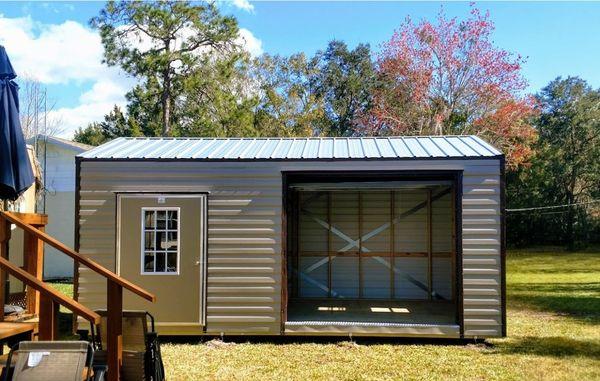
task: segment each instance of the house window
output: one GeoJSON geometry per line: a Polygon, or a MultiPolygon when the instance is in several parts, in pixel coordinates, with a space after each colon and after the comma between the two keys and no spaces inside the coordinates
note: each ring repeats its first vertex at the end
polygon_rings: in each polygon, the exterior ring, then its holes
{"type": "Polygon", "coordinates": [[[179,269],[180,226],[179,221],[180,210],[176,207],[172,208],[143,208],[142,211],[142,274],[179,274],[179,269]]]}

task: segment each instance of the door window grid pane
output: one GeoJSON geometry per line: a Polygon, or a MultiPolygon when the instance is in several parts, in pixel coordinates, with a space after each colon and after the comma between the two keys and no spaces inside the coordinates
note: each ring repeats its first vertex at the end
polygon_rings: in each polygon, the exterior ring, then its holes
{"type": "Polygon", "coordinates": [[[142,250],[143,269],[142,273],[146,274],[161,273],[178,273],[178,265],[179,233],[178,217],[179,211],[176,209],[144,209],[144,218],[142,250]]]}

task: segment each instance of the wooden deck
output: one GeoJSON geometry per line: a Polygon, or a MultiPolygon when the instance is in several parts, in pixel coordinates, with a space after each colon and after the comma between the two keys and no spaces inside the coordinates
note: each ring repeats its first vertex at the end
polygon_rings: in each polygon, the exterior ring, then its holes
{"type": "MultiPolygon", "coordinates": [[[[8,339],[13,338],[17,336],[32,336],[36,328],[36,323],[11,322],[0,322],[0,341],[4,341],[8,339]]],[[[31,338],[28,339],[31,340],[31,338]]]]}

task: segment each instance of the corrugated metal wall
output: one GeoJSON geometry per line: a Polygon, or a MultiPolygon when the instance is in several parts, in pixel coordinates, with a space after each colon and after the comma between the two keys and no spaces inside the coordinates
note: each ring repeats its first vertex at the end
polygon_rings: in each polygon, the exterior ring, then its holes
{"type": "MultiPolygon", "coordinates": [[[[464,306],[465,336],[493,336],[501,334],[500,233],[500,169],[498,160],[427,160],[319,162],[186,162],[81,161],[80,188],[80,252],[110,268],[115,266],[115,230],[116,192],[210,192],[208,199],[208,268],[207,291],[207,332],[215,334],[222,332],[230,334],[279,334],[281,326],[280,315],[281,305],[282,229],[282,171],[363,170],[464,170],[463,203],[464,306]]],[[[91,308],[105,307],[105,281],[81,267],[79,273],[79,300],[91,308]]]]}

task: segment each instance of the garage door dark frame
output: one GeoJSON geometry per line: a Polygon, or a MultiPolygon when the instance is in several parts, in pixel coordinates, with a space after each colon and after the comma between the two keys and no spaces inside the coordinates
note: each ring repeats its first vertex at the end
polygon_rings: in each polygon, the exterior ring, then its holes
{"type": "Polygon", "coordinates": [[[454,187],[455,251],[456,255],[455,268],[456,320],[460,327],[460,337],[464,335],[463,306],[463,283],[462,222],[462,204],[463,170],[381,171],[282,171],[282,199],[283,203],[282,218],[282,250],[281,255],[282,259],[281,306],[281,332],[284,332],[287,319],[288,301],[288,281],[287,258],[291,251],[295,249],[297,233],[297,225],[291,221],[295,221],[297,212],[291,196],[291,184],[312,183],[358,182],[375,181],[379,182],[392,181],[437,181],[451,181],[454,187]]]}

